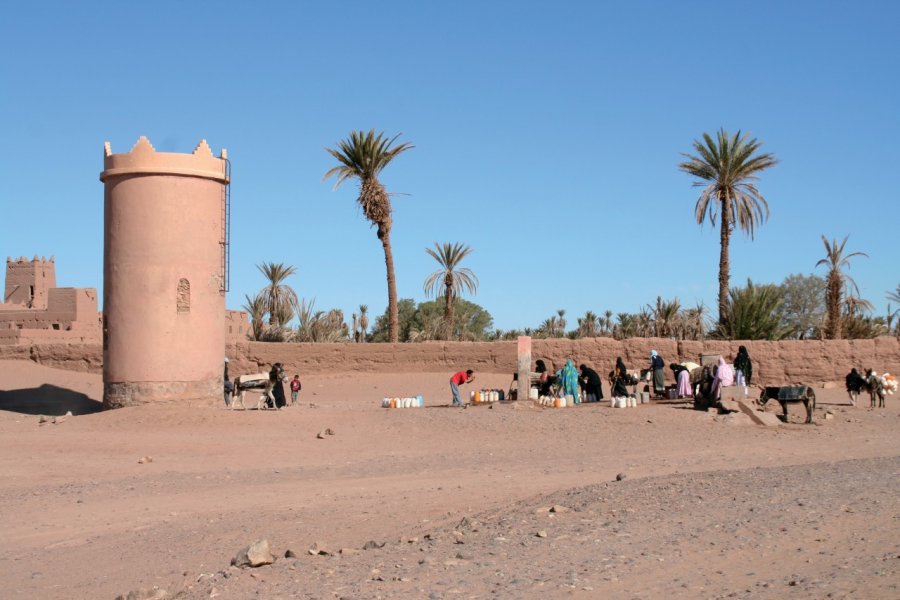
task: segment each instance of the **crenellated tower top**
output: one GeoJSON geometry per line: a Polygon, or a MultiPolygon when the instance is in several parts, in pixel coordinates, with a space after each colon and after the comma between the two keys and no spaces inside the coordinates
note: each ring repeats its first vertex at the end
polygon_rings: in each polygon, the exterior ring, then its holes
{"type": "Polygon", "coordinates": [[[206,140],[201,140],[191,154],[163,152],[157,152],[146,136],[141,136],[129,152],[113,155],[110,142],[104,142],[104,170],[100,175],[100,180],[105,181],[111,177],[130,175],[179,175],[217,180],[228,184],[227,151],[223,148],[219,157],[215,157],[206,140]]]}

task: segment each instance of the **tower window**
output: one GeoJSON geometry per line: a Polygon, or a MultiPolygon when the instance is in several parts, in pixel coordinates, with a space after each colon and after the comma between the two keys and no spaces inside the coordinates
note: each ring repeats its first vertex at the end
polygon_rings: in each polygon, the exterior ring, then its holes
{"type": "Polygon", "coordinates": [[[184,278],[179,280],[176,293],[176,305],[177,313],[190,313],[190,284],[188,280],[184,278]]]}

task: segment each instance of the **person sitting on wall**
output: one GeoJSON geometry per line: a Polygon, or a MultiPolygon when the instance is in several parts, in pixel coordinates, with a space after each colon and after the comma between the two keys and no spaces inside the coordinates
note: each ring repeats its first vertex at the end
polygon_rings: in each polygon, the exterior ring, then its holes
{"type": "Polygon", "coordinates": [[[710,398],[717,400],[721,397],[721,388],[735,385],[734,369],[731,365],[727,364],[723,357],[719,356],[718,364],[712,384],[712,388],[710,392],[710,398]]]}

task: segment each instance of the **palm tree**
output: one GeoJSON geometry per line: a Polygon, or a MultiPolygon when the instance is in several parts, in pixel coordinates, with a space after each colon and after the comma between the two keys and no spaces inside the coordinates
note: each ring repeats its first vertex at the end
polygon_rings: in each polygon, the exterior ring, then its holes
{"type": "Polygon", "coordinates": [[[367,305],[364,304],[359,307],[360,312],[359,317],[360,339],[361,342],[365,343],[366,341],[367,330],[369,325],[368,309],[367,305]]]}
{"type": "Polygon", "coordinates": [[[296,273],[295,267],[279,263],[264,263],[256,266],[267,280],[267,285],[260,291],[265,299],[266,312],[269,314],[269,326],[282,327],[294,317],[294,308],[297,304],[297,296],[294,290],[284,282],[289,276],[296,273]]]}
{"type": "Polygon", "coordinates": [[[605,321],[604,325],[607,333],[611,333],[612,329],[612,323],[613,311],[608,309],[604,311],[604,317],[605,321]]]}
{"type": "Polygon", "coordinates": [[[842,298],[846,282],[856,288],[855,282],[847,275],[843,273],[842,269],[849,266],[849,259],[855,256],[868,256],[863,252],[855,252],[844,256],[844,249],[849,236],[845,237],[839,244],[836,238],[830,242],[823,234],[822,239],[827,255],[816,263],[816,267],[825,266],[829,269],[826,279],[826,312],[825,337],[831,339],[842,339],[842,298]]]}
{"type": "Polygon", "coordinates": [[[388,291],[389,341],[395,344],[398,340],[399,320],[396,287],[396,282],[390,238],[392,223],[392,208],[389,194],[377,177],[381,171],[398,155],[414,146],[408,143],[392,146],[399,135],[387,140],[382,132],[376,134],[374,129],[366,133],[360,130],[351,132],[349,138],[338,143],[338,149],[325,148],[340,164],[327,171],[323,179],[336,176],[335,190],[345,180],[355,178],[359,180],[360,191],[357,200],[365,216],[377,230],[377,237],[382,243],[386,266],[388,291]]]}
{"type": "Polygon", "coordinates": [[[242,308],[248,313],[251,322],[252,334],[253,340],[259,341],[264,337],[265,327],[264,318],[266,311],[266,300],[261,292],[252,297],[245,295],[245,303],[242,308]]]}
{"type": "Polygon", "coordinates": [[[655,306],[648,305],[646,308],[651,312],[653,320],[653,333],[655,337],[670,337],[676,332],[681,308],[680,302],[677,297],[672,301],[665,301],[658,295],[655,306]]]}
{"type": "MultiPolygon", "coordinates": [[[[892,311],[890,303],[889,302],[887,312],[887,323],[888,329],[890,332],[892,320],[900,313],[900,308],[896,309],[892,311]]],[[[898,284],[895,291],[887,293],[887,298],[891,301],[900,304],[900,284],[898,284]]],[[[898,323],[897,333],[900,334],[900,323],[898,323]]]]}
{"type": "Polygon", "coordinates": [[[756,285],[748,279],[747,286],[743,288],[731,288],[724,323],[719,325],[715,331],[715,335],[723,339],[736,340],[781,340],[790,333],[791,328],[783,325],[780,308],[783,303],[783,297],[780,286],[770,284],[764,285],[756,285]]]}
{"type": "Polygon", "coordinates": [[[459,267],[460,262],[472,252],[471,248],[459,243],[445,243],[441,244],[435,243],[435,249],[426,248],[426,252],[436,260],[441,268],[437,270],[427,277],[423,285],[426,296],[436,295],[438,290],[443,289],[445,305],[444,322],[448,339],[453,335],[454,300],[460,296],[464,289],[474,296],[478,285],[478,279],[470,269],[459,267]]]}
{"type": "Polygon", "coordinates": [[[596,314],[589,310],[587,310],[582,318],[577,319],[578,325],[577,333],[579,337],[589,338],[598,336],[598,326],[601,320],[596,314]]]}
{"type": "Polygon", "coordinates": [[[565,336],[567,324],[565,317],[566,309],[557,309],[557,316],[558,314],[557,323],[560,337],[565,336]]]}
{"type": "Polygon", "coordinates": [[[679,169],[699,179],[694,185],[703,189],[695,207],[695,214],[698,224],[702,225],[707,215],[714,227],[717,219],[721,214],[719,277],[719,322],[722,323],[727,306],[730,274],[729,245],[731,233],[736,225],[753,239],[756,227],[764,222],[769,216],[768,204],[756,187],[757,174],[778,163],[774,155],[768,153],[756,154],[762,143],[742,135],[740,131],[731,137],[724,129],[719,129],[715,139],[707,133],[703,133],[703,142],[695,140],[693,146],[698,156],[683,154],[688,160],[677,165],[679,169]]]}

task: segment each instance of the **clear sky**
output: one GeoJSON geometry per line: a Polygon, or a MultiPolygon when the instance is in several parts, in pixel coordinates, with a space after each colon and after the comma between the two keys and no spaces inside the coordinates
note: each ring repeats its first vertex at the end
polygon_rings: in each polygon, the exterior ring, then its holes
{"type": "Polygon", "coordinates": [[[880,315],[900,281],[898,230],[900,148],[900,2],[543,1],[97,2],[0,2],[0,255],[56,255],[58,285],[102,288],[103,142],[109,140],[115,153],[126,152],[145,134],[159,151],[188,152],[203,138],[215,149],[227,148],[232,164],[232,284],[226,304],[237,309],[265,283],[255,265],[267,261],[294,264],[298,273],[287,282],[319,309],[342,308],[347,319],[364,302],[374,316],[384,311],[387,299],[383,253],[376,236],[356,206],[357,186],[348,182],[336,191],[321,176],[336,163],[325,151],[354,129],[378,129],[416,145],[387,168],[381,180],[395,195],[393,240],[399,296],[424,300],[422,281],[438,266],[424,251],[435,242],[464,242],[475,250],[465,262],[481,279],[475,301],[490,311],[500,329],[534,327],[563,307],[571,324],[586,311],[634,312],[660,296],[716,307],[719,232],[693,221],[698,192],[676,166],[696,138],[721,127],[748,132],[781,161],[758,182],[772,212],[752,243],[740,233],[731,242],[732,282],[780,283],[789,273],[811,273],[824,252],[821,236],[850,238],[846,249],[870,255],[852,261],[850,272],[880,315]]]}

